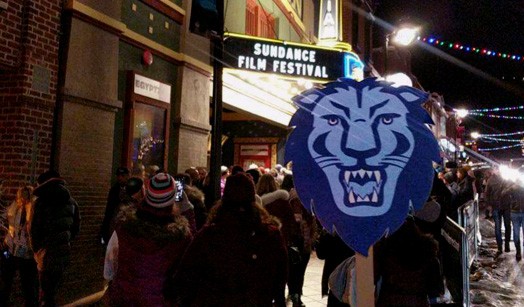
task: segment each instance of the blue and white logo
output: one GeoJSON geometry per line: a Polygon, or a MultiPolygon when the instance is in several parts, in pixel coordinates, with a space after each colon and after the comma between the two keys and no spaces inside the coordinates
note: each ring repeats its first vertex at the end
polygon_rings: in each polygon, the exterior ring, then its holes
{"type": "Polygon", "coordinates": [[[427,112],[421,105],[429,98],[426,93],[410,87],[392,87],[389,83],[370,78],[359,82],[345,77],[324,85],[322,89],[313,89],[294,97],[293,101],[299,107],[289,123],[293,129],[286,146],[286,161],[293,161],[293,170],[296,189],[303,204],[316,215],[325,229],[335,231],[352,249],[366,256],[368,248],[383,236],[398,229],[405,219],[411,207],[415,210],[421,209],[429,194],[433,178],[432,161],[440,161],[438,144],[427,124],[434,124],[427,112]]]}

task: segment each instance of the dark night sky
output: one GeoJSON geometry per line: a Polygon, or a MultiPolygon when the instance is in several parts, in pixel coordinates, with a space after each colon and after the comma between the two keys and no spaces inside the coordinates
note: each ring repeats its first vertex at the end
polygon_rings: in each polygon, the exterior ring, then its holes
{"type": "MultiPolygon", "coordinates": [[[[496,0],[483,0],[479,1],[467,0],[380,0],[376,6],[375,15],[393,25],[406,21],[422,26],[421,36],[432,35],[438,39],[524,56],[524,1],[496,0]]],[[[437,49],[485,73],[484,78],[477,72],[471,72],[435,54],[422,43],[411,47],[413,72],[425,89],[431,92],[436,92],[443,95],[447,105],[458,108],[463,107],[467,109],[524,105],[524,61],[517,62],[498,58],[476,55],[441,47],[437,49]]],[[[524,130],[524,120],[513,120],[491,119],[483,117],[473,117],[465,120],[466,130],[484,133],[504,133],[524,130]]],[[[519,148],[514,150],[492,152],[499,158],[517,157],[521,155],[519,148]]],[[[383,38],[386,32],[376,24],[374,38],[383,38]]],[[[481,143],[478,147],[500,147],[510,143],[481,143]]],[[[496,113],[502,115],[524,115],[524,111],[509,113],[496,113]]],[[[375,45],[380,46],[382,42],[378,41],[375,45]]]]}

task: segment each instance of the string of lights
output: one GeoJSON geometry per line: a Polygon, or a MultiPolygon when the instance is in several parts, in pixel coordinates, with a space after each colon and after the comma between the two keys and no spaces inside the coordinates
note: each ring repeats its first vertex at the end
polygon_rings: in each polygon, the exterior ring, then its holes
{"type": "Polygon", "coordinates": [[[506,119],[524,120],[524,116],[520,116],[502,115],[491,114],[481,113],[468,113],[468,116],[478,116],[491,118],[506,119]]]}
{"type": "Polygon", "coordinates": [[[480,148],[477,150],[483,152],[492,151],[503,150],[517,147],[521,147],[523,145],[521,144],[514,144],[512,145],[504,146],[500,147],[488,148],[480,148]]]}
{"type": "Polygon", "coordinates": [[[419,40],[432,45],[440,47],[462,51],[468,53],[476,54],[488,57],[497,57],[503,59],[516,61],[520,61],[524,62],[524,57],[520,55],[497,51],[486,48],[462,44],[462,43],[443,40],[438,39],[433,36],[428,36],[426,37],[418,37],[419,40]]]}
{"type": "Polygon", "coordinates": [[[520,105],[522,106],[503,107],[492,108],[476,109],[470,110],[467,112],[472,113],[484,113],[491,112],[510,111],[522,110],[524,109],[524,105],[520,105]]]}
{"type": "Polygon", "coordinates": [[[524,134],[524,131],[518,131],[514,132],[508,133],[488,134],[479,134],[479,137],[492,137],[507,136],[520,135],[524,134]]]}
{"type": "Polygon", "coordinates": [[[515,143],[519,142],[519,143],[523,141],[519,139],[512,139],[502,138],[492,137],[481,135],[480,134],[479,138],[490,140],[496,141],[507,142],[515,142],[515,143]]]}

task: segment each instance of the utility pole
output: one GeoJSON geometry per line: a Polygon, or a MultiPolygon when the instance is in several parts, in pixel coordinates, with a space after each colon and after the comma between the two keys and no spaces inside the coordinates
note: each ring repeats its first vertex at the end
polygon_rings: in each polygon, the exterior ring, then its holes
{"type": "Polygon", "coordinates": [[[212,127],[211,138],[210,177],[210,181],[209,183],[213,190],[214,201],[220,199],[220,184],[222,156],[222,111],[223,107],[222,94],[223,55],[224,23],[224,0],[216,0],[217,18],[217,27],[216,32],[211,32],[211,37],[213,64],[213,98],[212,102],[213,110],[211,123],[212,127]]]}

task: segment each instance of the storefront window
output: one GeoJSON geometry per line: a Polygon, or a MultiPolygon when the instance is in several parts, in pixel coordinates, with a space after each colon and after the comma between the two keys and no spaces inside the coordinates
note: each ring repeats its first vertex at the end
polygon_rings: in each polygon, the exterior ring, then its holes
{"type": "Polygon", "coordinates": [[[154,173],[156,170],[164,168],[165,142],[166,109],[140,103],[136,103],[134,113],[132,140],[133,151],[132,154],[132,167],[135,172],[140,171],[146,174],[154,173]]]}

